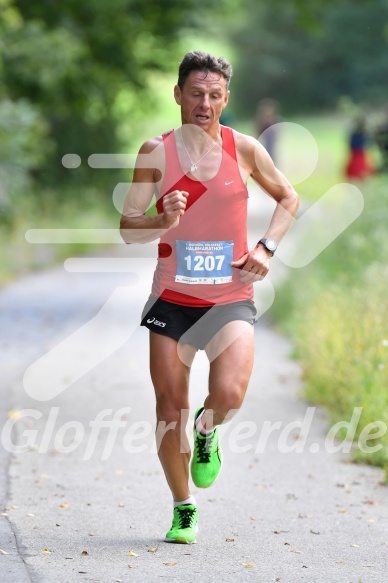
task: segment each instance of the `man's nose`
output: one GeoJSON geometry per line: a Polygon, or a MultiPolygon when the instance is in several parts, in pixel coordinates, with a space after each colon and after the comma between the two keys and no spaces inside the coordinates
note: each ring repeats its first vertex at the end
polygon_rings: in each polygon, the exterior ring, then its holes
{"type": "Polygon", "coordinates": [[[207,108],[209,108],[210,104],[210,100],[209,95],[205,94],[204,93],[202,100],[202,107],[207,108]]]}

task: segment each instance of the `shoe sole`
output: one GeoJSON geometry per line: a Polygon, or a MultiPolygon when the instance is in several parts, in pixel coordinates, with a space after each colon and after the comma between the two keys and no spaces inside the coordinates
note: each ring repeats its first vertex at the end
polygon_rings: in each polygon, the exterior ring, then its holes
{"type": "MultiPolygon", "coordinates": [[[[179,536],[179,537],[172,539],[174,538],[169,538],[165,537],[164,542],[170,543],[183,544],[196,544],[196,539],[192,541],[188,541],[184,536],[179,536]]],[[[199,529],[197,524],[196,529],[196,534],[198,534],[199,529]]]]}
{"type": "Polygon", "coordinates": [[[181,544],[196,544],[197,541],[196,540],[192,541],[188,541],[185,537],[177,537],[176,539],[166,538],[165,537],[164,542],[170,543],[181,544]]]}

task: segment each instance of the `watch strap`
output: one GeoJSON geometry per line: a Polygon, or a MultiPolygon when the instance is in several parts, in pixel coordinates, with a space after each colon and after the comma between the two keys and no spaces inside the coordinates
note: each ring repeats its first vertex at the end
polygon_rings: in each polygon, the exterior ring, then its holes
{"type": "Polygon", "coordinates": [[[275,252],[277,248],[277,244],[275,240],[271,238],[263,238],[259,240],[257,244],[261,244],[264,245],[265,248],[274,255],[275,252]],[[271,248],[271,246],[272,245],[268,244],[269,240],[273,244],[272,247],[274,248],[271,248]]]}

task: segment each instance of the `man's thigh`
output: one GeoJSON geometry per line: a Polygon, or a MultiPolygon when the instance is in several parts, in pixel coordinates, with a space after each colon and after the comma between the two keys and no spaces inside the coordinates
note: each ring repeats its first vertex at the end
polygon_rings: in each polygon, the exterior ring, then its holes
{"type": "Polygon", "coordinates": [[[234,320],[224,325],[212,338],[205,348],[206,354],[211,364],[217,360],[213,368],[218,368],[222,362],[222,366],[229,368],[228,359],[230,359],[232,367],[238,360],[244,368],[248,367],[251,371],[253,365],[254,345],[254,329],[252,324],[246,321],[238,320],[234,320]]]}
{"type": "Polygon", "coordinates": [[[185,362],[181,359],[178,353],[178,341],[166,335],[150,332],[150,371],[152,380],[157,398],[162,397],[169,397],[173,400],[181,396],[185,399],[188,389],[190,370],[190,366],[196,352],[195,348],[188,346],[186,348],[187,352],[185,362]]]}
{"type": "Polygon", "coordinates": [[[254,356],[254,333],[252,324],[242,321],[234,321],[225,325],[217,334],[208,345],[206,349],[210,363],[209,386],[209,393],[218,399],[231,394],[239,395],[242,400],[247,389],[253,366],[254,356]]]}

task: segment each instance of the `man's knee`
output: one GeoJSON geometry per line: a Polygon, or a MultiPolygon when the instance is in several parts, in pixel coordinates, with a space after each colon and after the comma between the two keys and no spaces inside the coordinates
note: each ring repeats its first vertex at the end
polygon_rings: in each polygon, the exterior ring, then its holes
{"type": "Polygon", "coordinates": [[[221,415],[230,417],[233,416],[233,412],[235,412],[241,407],[244,397],[246,391],[239,387],[234,387],[217,393],[217,397],[212,397],[212,401],[214,409],[221,415]]]}
{"type": "Polygon", "coordinates": [[[189,406],[185,399],[179,398],[173,398],[169,395],[163,395],[157,399],[156,405],[156,409],[157,417],[158,421],[162,421],[167,424],[180,423],[182,419],[187,421],[189,406]]]}

